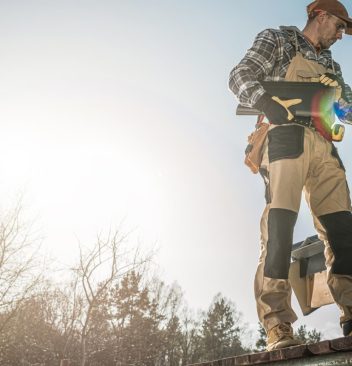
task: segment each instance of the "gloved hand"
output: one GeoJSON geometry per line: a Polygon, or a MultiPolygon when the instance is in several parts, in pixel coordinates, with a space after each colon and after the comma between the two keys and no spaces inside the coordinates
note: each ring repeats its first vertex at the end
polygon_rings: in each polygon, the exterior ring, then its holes
{"type": "Polygon", "coordinates": [[[337,86],[339,85],[337,80],[337,76],[335,74],[329,73],[324,73],[326,74],[322,74],[319,79],[319,82],[323,83],[324,85],[331,86],[337,86]]]}
{"type": "Polygon", "coordinates": [[[336,87],[335,94],[334,112],[341,122],[345,123],[352,124],[352,104],[345,101],[342,97],[342,88],[339,84],[336,75],[329,73],[327,73],[320,76],[320,82],[324,84],[324,85],[336,87]]]}
{"type": "Polygon", "coordinates": [[[336,75],[330,73],[326,73],[322,75],[321,75],[319,79],[319,82],[327,86],[335,87],[335,97],[334,99],[337,103],[341,97],[342,93],[342,88],[339,84],[336,75]]]}
{"type": "Polygon", "coordinates": [[[266,92],[257,102],[254,106],[257,109],[263,112],[271,123],[278,125],[286,124],[291,121],[294,117],[288,108],[294,105],[296,105],[302,102],[302,99],[298,99],[282,100],[276,96],[272,96],[266,92]]]}
{"type": "Polygon", "coordinates": [[[342,98],[340,98],[339,101],[334,103],[334,110],[336,115],[342,123],[352,124],[352,103],[348,103],[342,98]]]}

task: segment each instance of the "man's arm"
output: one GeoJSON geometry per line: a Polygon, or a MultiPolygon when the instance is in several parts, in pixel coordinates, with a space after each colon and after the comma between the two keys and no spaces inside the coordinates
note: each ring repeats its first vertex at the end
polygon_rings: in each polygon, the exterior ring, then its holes
{"type": "Polygon", "coordinates": [[[268,29],[258,34],[252,46],[238,65],[234,67],[230,74],[229,87],[237,97],[242,105],[249,107],[253,107],[256,102],[263,96],[265,92],[262,86],[260,85],[259,80],[263,80],[272,73],[274,67],[276,62],[279,62],[282,57],[282,50],[278,45],[279,43],[277,34],[274,30],[268,29]]]}
{"type": "Polygon", "coordinates": [[[338,80],[337,80],[340,86],[341,84],[342,88],[342,97],[344,101],[348,103],[352,103],[352,91],[350,86],[344,82],[344,81],[340,65],[338,63],[334,62],[334,66],[338,80]]]}
{"type": "Polygon", "coordinates": [[[336,70],[337,82],[341,86],[342,90],[341,97],[334,105],[335,112],[340,121],[348,124],[352,124],[352,91],[350,86],[344,82],[341,69],[338,63],[334,62],[335,72],[336,70]]]}

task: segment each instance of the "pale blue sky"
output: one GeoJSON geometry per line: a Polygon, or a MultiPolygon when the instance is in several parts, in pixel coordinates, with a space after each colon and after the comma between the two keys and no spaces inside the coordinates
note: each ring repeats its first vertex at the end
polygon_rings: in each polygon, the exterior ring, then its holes
{"type": "MultiPolygon", "coordinates": [[[[264,203],[262,182],[243,165],[243,155],[247,137],[255,123],[250,117],[235,117],[236,100],[227,87],[228,74],[250,46],[255,35],[264,28],[285,25],[303,26],[306,18],[305,7],[309,1],[247,0],[113,0],[14,1],[0,1],[0,122],[0,191],[3,208],[21,190],[26,191],[26,204],[39,220],[45,239],[45,247],[62,263],[69,264],[73,259],[78,238],[87,244],[93,241],[97,232],[118,224],[124,217],[126,230],[135,226],[142,243],[147,247],[156,242],[160,249],[157,259],[168,283],[177,281],[185,292],[185,297],[191,307],[205,309],[218,291],[235,301],[247,321],[256,327],[256,314],[252,286],[259,248],[259,220],[264,203]]],[[[328,337],[338,335],[338,315],[334,306],[329,306],[304,319],[299,312],[301,322],[324,331],[328,337]]],[[[342,66],[346,81],[352,83],[352,71],[350,67],[352,40],[347,37],[333,48],[335,58],[342,66]]],[[[304,205],[294,237],[298,241],[314,233],[309,215],[304,205]]],[[[348,127],[340,151],[351,180],[352,128],[348,127]]],[[[351,14],[352,5],[345,2],[351,14]]]]}

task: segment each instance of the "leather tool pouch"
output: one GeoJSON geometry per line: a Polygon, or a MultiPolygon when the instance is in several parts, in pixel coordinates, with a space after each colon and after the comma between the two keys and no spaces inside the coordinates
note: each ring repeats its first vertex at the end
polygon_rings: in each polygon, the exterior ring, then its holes
{"type": "Polygon", "coordinates": [[[258,173],[262,161],[263,153],[263,149],[264,143],[268,134],[269,124],[262,122],[263,117],[259,115],[255,131],[251,133],[248,137],[248,143],[247,147],[245,151],[245,158],[244,162],[251,170],[254,174],[258,173]]]}

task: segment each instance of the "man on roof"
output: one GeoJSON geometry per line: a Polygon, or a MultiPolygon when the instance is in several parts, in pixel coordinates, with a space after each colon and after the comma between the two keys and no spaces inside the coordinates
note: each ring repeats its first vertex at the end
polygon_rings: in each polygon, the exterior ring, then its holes
{"type": "Polygon", "coordinates": [[[344,167],[333,143],[334,137],[333,120],[328,128],[320,129],[313,117],[294,118],[288,106],[299,102],[289,103],[267,93],[259,81],[282,81],[319,82],[336,87],[336,113],[342,122],[351,115],[352,97],[351,89],[345,82],[339,65],[332,57],[330,49],[333,44],[352,34],[352,20],[343,4],[336,0],[316,0],[307,6],[308,21],[302,31],[295,27],[281,27],[277,29],[267,29],[258,34],[252,46],[237,66],[231,71],[229,85],[242,105],[256,108],[264,113],[271,125],[264,146],[260,172],[265,184],[266,205],[260,222],[261,240],[261,252],[255,279],[255,295],[259,319],[267,333],[267,349],[272,350],[299,344],[293,333],[291,324],[298,318],[291,306],[291,288],[288,277],[294,228],[303,191],[310,208],[316,229],[326,246],[327,281],[332,295],[341,312],[340,322],[344,336],[352,335],[352,225],[351,202],[344,167]]]}

